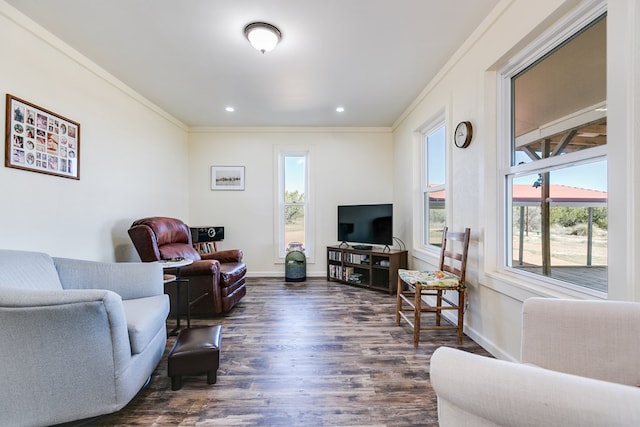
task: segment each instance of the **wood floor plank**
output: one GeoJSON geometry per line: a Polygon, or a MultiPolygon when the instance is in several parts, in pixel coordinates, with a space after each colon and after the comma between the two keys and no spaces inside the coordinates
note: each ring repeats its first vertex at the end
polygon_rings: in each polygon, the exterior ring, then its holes
{"type": "MultiPolygon", "coordinates": [[[[406,324],[395,325],[395,296],[317,279],[294,284],[275,279],[249,279],[247,295],[227,316],[193,319],[192,326],[222,324],[222,344],[220,366],[216,385],[207,385],[205,375],[184,377],[182,390],[172,391],[167,373],[167,353],[175,338],[169,340],[165,354],[154,374],[151,383],[122,411],[93,420],[85,425],[106,426],[340,426],[437,426],[437,402],[429,381],[429,362],[432,352],[441,344],[483,354],[488,354],[466,335],[462,345],[458,346],[455,331],[423,331],[419,348],[413,348],[411,331],[406,324]]],[[[168,327],[173,328],[173,320],[168,320],[168,327]]]]}

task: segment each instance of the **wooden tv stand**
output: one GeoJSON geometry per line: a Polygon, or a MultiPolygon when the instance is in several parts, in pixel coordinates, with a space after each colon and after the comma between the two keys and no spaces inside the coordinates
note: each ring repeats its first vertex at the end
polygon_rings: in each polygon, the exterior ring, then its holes
{"type": "Polygon", "coordinates": [[[407,268],[407,260],[408,254],[406,250],[392,250],[385,251],[379,248],[368,250],[361,250],[348,246],[341,246],[327,246],[327,280],[383,291],[393,294],[397,291],[397,271],[401,268],[407,268]]]}

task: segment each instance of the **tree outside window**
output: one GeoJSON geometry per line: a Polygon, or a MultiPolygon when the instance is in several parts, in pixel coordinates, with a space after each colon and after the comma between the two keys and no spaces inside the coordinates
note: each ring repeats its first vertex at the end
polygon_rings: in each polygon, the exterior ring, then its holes
{"type": "Polygon", "coordinates": [[[283,186],[280,199],[282,228],[280,253],[284,254],[290,243],[302,243],[305,247],[309,244],[307,232],[308,224],[308,198],[307,167],[308,161],[306,153],[283,153],[281,160],[281,181],[283,186]]]}

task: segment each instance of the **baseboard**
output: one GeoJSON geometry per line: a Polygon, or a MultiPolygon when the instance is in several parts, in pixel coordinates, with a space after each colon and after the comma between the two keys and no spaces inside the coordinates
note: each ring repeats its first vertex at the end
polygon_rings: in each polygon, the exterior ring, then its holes
{"type": "MultiPolygon", "coordinates": [[[[263,277],[264,278],[285,278],[285,271],[280,272],[266,271],[247,271],[246,277],[259,278],[263,277]]],[[[312,278],[326,278],[326,270],[321,272],[307,272],[306,276],[312,278]]]]}
{"type": "MultiPolygon", "coordinates": [[[[487,339],[476,330],[469,326],[466,321],[462,331],[469,337],[492,355],[498,359],[516,362],[519,359],[515,359],[511,355],[505,352],[491,341],[487,339]]],[[[450,311],[443,311],[442,316],[454,325],[457,324],[457,312],[452,310],[450,311]]],[[[424,297],[425,302],[431,305],[435,305],[436,303],[434,297],[424,297]]]]}

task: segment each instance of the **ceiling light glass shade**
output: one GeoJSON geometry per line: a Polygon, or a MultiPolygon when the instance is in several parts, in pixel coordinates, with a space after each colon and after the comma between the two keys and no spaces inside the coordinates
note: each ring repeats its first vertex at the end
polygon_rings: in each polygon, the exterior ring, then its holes
{"type": "Polygon", "coordinates": [[[263,53],[268,52],[274,49],[280,40],[281,34],[279,30],[274,26],[270,24],[261,22],[255,22],[246,26],[244,31],[245,35],[253,47],[263,53]]]}

